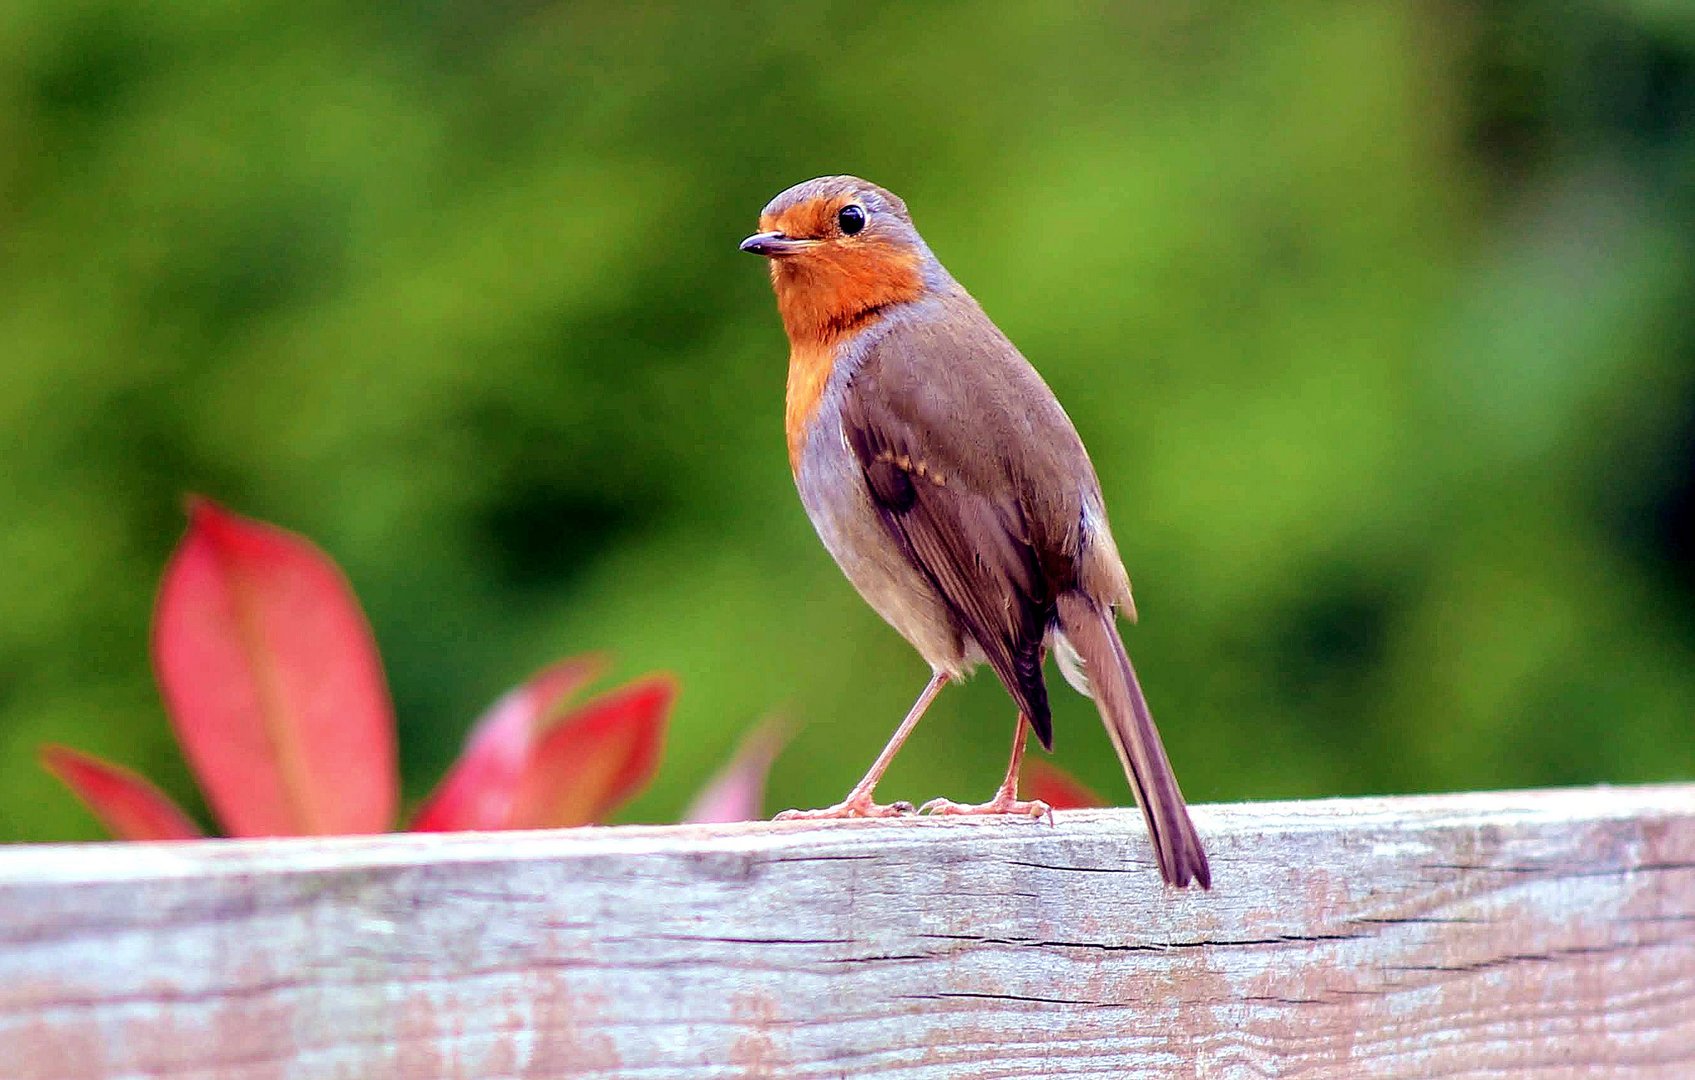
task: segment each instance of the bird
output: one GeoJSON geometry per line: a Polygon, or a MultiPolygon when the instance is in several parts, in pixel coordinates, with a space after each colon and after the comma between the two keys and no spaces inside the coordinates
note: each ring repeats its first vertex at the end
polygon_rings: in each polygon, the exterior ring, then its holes
{"type": "Polygon", "coordinates": [[[1117,613],[1136,618],[1130,583],[1111,531],[1096,471],[1071,420],[1038,372],[932,253],[898,195],[858,177],[833,174],[798,183],[771,199],[739,249],[765,258],[789,348],[784,412],[788,457],[800,500],[821,541],[864,600],[914,647],[931,669],[931,678],[863,779],[835,806],[779,814],[782,819],[876,818],[912,813],[911,803],[876,804],[874,787],[942,688],[986,662],[1017,706],[1011,762],[994,799],[974,806],[934,799],[920,810],[932,814],[1045,814],[1046,806],[1017,799],[1018,772],[1029,732],[1050,752],[1054,734],[1043,663],[1051,650],[1067,683],[1094,700],[1146,821],[1159,870],[1168,885],[1211,887],[1209,864],[1118,630],[1117,613]]]}

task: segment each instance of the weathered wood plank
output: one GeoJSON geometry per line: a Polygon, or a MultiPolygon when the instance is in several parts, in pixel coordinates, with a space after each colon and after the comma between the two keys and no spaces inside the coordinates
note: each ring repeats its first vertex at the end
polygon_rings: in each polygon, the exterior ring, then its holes
{"type": "Polygon", "coordinates": [[[950,821],[600,829],[548,833],[16,848],[0,850],[0,1077],[21,1080],[92,1076],[257,1079],[314,1077],[833,1078],[1168,1077],[1695,1076],[1695,786],[1197,807],[1194,817],[1212,852],[1217,887],[1209,895],[1161,888],[1135,811],[1060,813],[1057,823],[950,821]]]}

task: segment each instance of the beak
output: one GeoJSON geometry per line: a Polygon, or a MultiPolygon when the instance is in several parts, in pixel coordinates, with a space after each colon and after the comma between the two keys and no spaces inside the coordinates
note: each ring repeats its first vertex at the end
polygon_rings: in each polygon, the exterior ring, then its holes
{"type": "Polygon", "coordinates": [[[762,232],[747,237],[739,246],[741,251],[771,258],[778,258],[795,254],[813,245],[816,241],[807,239],[791,238],[780,232],[762,232]]]}

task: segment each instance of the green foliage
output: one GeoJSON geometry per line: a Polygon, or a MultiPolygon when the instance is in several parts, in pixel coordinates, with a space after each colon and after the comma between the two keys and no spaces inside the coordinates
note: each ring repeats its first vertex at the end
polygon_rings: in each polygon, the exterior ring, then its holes
{"type": "MultiPolygon", "coordinates": [[[[761,264],[734,250],[771,194],[819,172],[856,171],[902,193],[934,249],[1049,378],[1093,450],[1144,616],[1127,634],[1186,789],[1195,800],[1687,777],[1695,773],[1695,321],[1695,27],[1676,4],[1466,5],[1110,5],[1087,16],[1047,4],[644,6],[537,4],[135,4],[22,0],[0,17],[0,840],[95,836],[93,825],[34,763],[38,743],[73,742],[189,790],[145,665],[149,607],[189,489],[313,536],[344,565],[372,616],[398,702],[407,777],[439,776],[474,716],[500,691],[556,655],[606,648],[631,672],[669,668],[684,687],[659,781],[630,816],[672,818],[751,722],[782,709],[802,727],[771,781],[776,805],[833,800],[857,776],[924,681],[921,663],[852,593],[812,536],[787,477],[780,422],[785,349],[761,264]]],[[[888,797],[987,797],[1012,727],[1005,696],[987,677],[945,695],[891,775],[888,797]]],[[[1059,760],[1099,790],[1128,798],[1089,705],[1058,692],[1059,760]]]]}

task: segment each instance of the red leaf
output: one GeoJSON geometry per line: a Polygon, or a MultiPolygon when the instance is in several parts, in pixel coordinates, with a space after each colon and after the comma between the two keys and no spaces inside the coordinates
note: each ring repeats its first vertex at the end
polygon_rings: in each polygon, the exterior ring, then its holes
{"type": "Polygon", "coordinates": [[[373,635],[348,584],[332,560],[299,535],[233,515],[205,500],[190,501],[190,527],[167,568],[155,615],[153,646],[156,675],[177,736],[218,818],[233,836],[376,833],[392,826],[397,797],[394,717],[373,635]]]}
{"type": "Polygon", "coordinates": [[[416,814],[410,829],[423,832],[501,829],[507,827],[518,788],[537,738],[557,721],[566,702],[603,671],[605,664],[601,657],[587,656],[562,661],[550,666],[496,702],[476,723],[460,756],[416,814]]]}
{"type": "Polygon", "coordinates": [[[683,820],[692,823],[723,823],[756,820],[762,816],[762,806],[768,775],[774,761],[787,739],[785,725],[775,720],[768,720],[754,729],[744,740],[729,764],[713,777],[687,810],[683,820]]]}
{"type": "Polygon", "coordinates": [[[1027,759],[1021,778],[1024,798],[1046,802],[1054,810],[1096,808],[1108,805],[1105,801],[1062,769],[1038,759],[1027,759]]]}
{"type": "Polygon", "coordinates": [[[538,740],[518,789],[508,827],[520,829],[570,827],[598,822],[646,786],[656,768],[668,713],[677,689],[669,677],[653,675],[594,700],[561,721],[538,740]]]}
{"type": "Polygon", "coordinates": [[[42,764],[81,799],[115,838],[136,841],[194,839],[203,835],[197,825],[166,795],[143,777],[129,770],[65,747],[47,746],[41,752],[42,764]]]}

